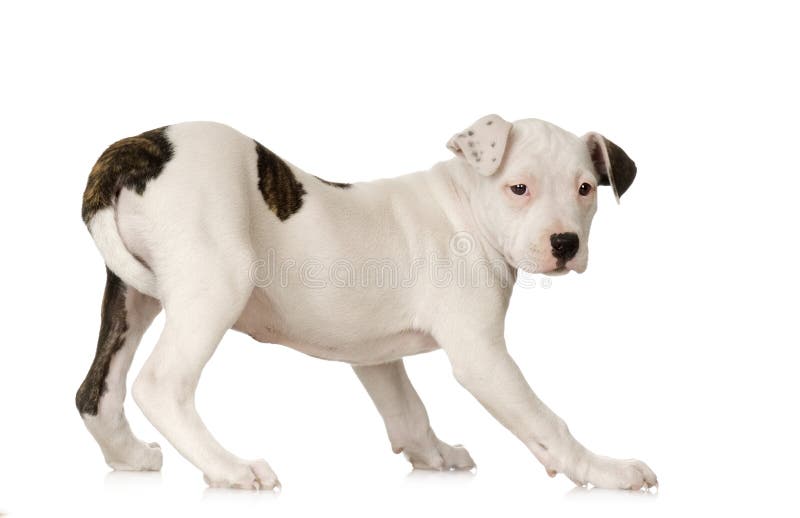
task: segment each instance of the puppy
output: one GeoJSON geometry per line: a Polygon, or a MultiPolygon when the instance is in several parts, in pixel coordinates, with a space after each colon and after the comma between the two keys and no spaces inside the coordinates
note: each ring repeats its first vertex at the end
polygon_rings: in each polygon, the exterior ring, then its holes
{"type": "Polygon", "coordinates": [[[539,400],[506,350],[504,320],[517,271],[551,274],[586,270],[588,236],[600,186],[609,185],[618,199],[632,184],[637,168],[623,150],[594,132],[580,138],[549,123],[531,119],[512,123],[490,114],[453,136],[447,145],[455,156],[424,171],[391,179],[352,184],[330,182],[304,172],[245,135],[219,123],[191,122],[161,128],[118,141],[104,152],[90,172],[81,214],[108,268],[96,356],[76,398],[77,408],[112,469],[159,470],[163,461],[160,446],[137,439],[123,414],[127,372],[143,333],[163,307],[167,323],[133,387],[134,400],[157,430],[216,487],[272,489],[280,482],[266,461],[240,459],[217,442],[197,415],[193,396],[203,368],[228,328],[247,333],[257,341],[281,344],[316,357],[350,363],[383,417],[393,452],[403,452],[416,469],[473,469],[474,463],[466,449],[441,442],[431,428],[425,408],[404,371],[403,357],[442,348],[452,364],[454,376],[497,419],[524,443],[552,476],[561,472],[578,484],[638,490],[657,484],[655,473],[639,460],[619,460],[596,455],[575,440],[564,422],[539,400]]]}

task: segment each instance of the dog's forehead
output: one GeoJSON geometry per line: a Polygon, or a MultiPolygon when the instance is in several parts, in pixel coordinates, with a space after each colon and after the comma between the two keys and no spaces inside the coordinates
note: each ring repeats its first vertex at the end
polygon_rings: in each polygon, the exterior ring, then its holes
{"type": "Polygon", "coordinates": [[[551,123],[536,119],[525,119],[514,122],[510,136],[511,153],[515,156],[513,160],[525,165],[537,166],[552,173],[574,170],[581,168],[591,167],[591,161],[588,150],[583,140],[571,133],[551,123]]]}

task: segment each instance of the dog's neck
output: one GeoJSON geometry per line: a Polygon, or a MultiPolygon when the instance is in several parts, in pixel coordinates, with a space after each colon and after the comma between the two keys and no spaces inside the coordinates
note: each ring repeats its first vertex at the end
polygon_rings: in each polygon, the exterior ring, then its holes
{"type": "Polygon", "coordinates": [[[444,188],[448,195],[443,202],[450,206],[444,208],[446,214],[456,214],[452,222],[456,230],[465,230],[473,234],[484,246],[488,253],[504,260],[510,269],[516,271],[516,266],[511,264],[498,237],[486,220],[485,211],[480,205],[479,187],[480,177],[465,160],[456,157],[449,160],[438,163],[431,169],[430,173],[441,180],[444,188]]]}

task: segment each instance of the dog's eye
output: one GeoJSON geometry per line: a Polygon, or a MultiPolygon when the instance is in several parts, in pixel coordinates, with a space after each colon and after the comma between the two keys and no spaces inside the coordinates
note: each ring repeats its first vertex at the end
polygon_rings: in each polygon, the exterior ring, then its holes
{"type": "Polygon", "coordinates": [[[588,183],[582,183],[579,188],[579,194],[582,196],[587,196],[592,190],[592,186],[588,183]]]}
{"type": "Polygon", "coordinates": [[[522,184],[515,184],[517,185],[512,185],[510,188],[513,193],[517,195],[524,195],[527,191],[527,189],[526,185],[522,184]]]}

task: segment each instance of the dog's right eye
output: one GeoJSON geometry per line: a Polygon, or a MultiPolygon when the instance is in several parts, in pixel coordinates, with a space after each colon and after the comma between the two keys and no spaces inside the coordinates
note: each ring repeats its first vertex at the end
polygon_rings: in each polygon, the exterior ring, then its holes
{"type": "Polygon", "coordinates": [[[526,185],[522,184],[518,184],[510,186],[511,191],[516,195],[523,195],[527,192],[527,188],[526,185]]]}

